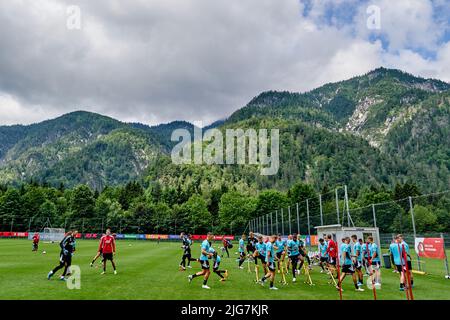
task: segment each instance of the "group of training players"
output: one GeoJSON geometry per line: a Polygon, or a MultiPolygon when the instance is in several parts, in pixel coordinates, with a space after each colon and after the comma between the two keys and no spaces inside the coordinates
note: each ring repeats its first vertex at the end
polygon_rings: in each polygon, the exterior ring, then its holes
{"type": "MultiPolygon", "coordinates": [[[[210,266],[209,259],[213,259],[213,272],[219,276],[221,281],[225,281],[228,277],[228,270],[220,270],[221,256],[217,252],[212,246],[212,241],[214,237],[212,233],[208,231],[206,239],[202,242],[201,247],[201,254],[199,259],[191,259],[189,250],[189,261],[198,261],[201,265],[202,271],[192,274],[188,276],[189,284],[195,278],[203,276],[203,281],[202,288],[207,289],[211,289],[207,284],[210,274],[210,266]]],[[[183,251],[185,249],[186,237],[191,238],[182,233],[181,238],[183,242],[183,251]]],[[[185,250],[183,256],[182,264],[185,256],[185,250]]],[[[192,244],[192,241],[189,242],[192,244]]]]}
{"type": "MultiPolygon", "coordinates": [[[[312,269],[311,260],[308,254],[303,240],[296,234],[289,235],[286,240],[279,234],[266,237],[260,235],[256,236],[250,231],[248,238],[244,233],[240,239],[238,250],[239,254],[238,269],[244,269],[243,262],[248,261],[248,267],[250,272],[250,261],[255,265],[256,282],[262,285],[269,281],[269,290],[279,290],[274,285],[276,272],[281,273],[282,278],[281,283],[286,285],[286,276],[291,269],[292,275],[292,282],[296,282],[297,275],[303,270],[305,274],[309,279],[309,284],[313,284],[308,272],[312,269]],[[259,279],[259,269],[261,265],[264,275],[259,279]]],[[[318,256],[321,273],[327,273],[337,289],[343,291],[342,283],[347,276],[352,276],[355,291],[364,291],[363,286],[364,278],[363,267],[366,275],[370,277],[370,282],[375,289],[381,289],[381,256],[380,249],[372,236],[368,236],[365,243],[355,235],[343,238],[339,248],[337,243],[333,239],[332,235],[328,235],[323,239],[319,239],[319,252],[318,256]]],[[[188,277],[190,283],[195,277],[204,276],[203,287],[209,289],[207,283],[210,273],[209,258],[214,260],[213,271],[221,277],[221,281],[225,281],[228,274],[227,270],[219,271],[220,257],[212,247],[212,233],[208,233],[207,239],[202,242],[200,259],[191,259],[191,249],[192,241],[189,235],[181,234],[184,252],[180,269],[185,265],[184,260],[201,262],[202,271],[188,277]],[[224,278],[221,273],[227,274],[224,278]]],[[[402,235],[397,235],[390,247],[390,251],[397,269],[400,274],[400,290],[405,290],[409,276],[411,286],[413,283],[409,247],[404,240],[402,235]]]]}
{"type": "MultiPolygon", "coordinates": [[[[248,237],[244,234],[239,241],[239,257],[238,268],[243,269],[243,263],[247,260],[255,263],[256,282],[262,285],[269,281],[269,289],[274,290],[279,290],[274,285],[275,275],[276,271],[283,274],[283,283],[286,284],[285,274],[291,267],[294,283],[296,280],[296,276],[304,265],[304,261],[308,260],[308,269],[311,269],[311,262],[306,250],[304,242],[295,234],[289,236],[287,241],[282,239],[281,235],[273,235],[265,238],[261,235],[255,237],[254,233],[250,232],[248,237]],[[259,262],[263,269],[263,276],[259,280],[259,262]],[[287,254],[288,260],[286,266],[284,263],[287,254]]],[[[183,255],[179,267],[181,271],[186,271],[186,262],[196,261],[201,264],[202,271],[196,273],[188,276],[190,284],[194,278],[203,276],[203,283],[202,288],[211,289],[207,284],[210,274],[210,266],[209,259],[213,259],[213,272],[219,276],[221,281],[225,281],[228,277],[228,270],[219,270],[221,257],[212,246],[213,234],[208,232],[206,239],[201,243],[201,254],[199,259],[191,258],[191,250],[192,240],[190,236],[183,233],[180,236],[182,243],[183,255]]],[[[223,238],[221,242],[225,245],[222,249],[222,255],[225,251],[229,253],[225,246],[230,247],[230,243],[223,238]]]]}
{"type": "MultiPolygon", "coordinates": [[[[238,269],[244,269],[243,264],[247,259],[249,269],[251,260],[255,265],[256,282],[262,285],[269,281],[269,290],[279,290],[274,285],[276,271],[282,275],[282,284],[286,284],[286,275],[292,270],[292,281],[296,283],[296,277],[304,267],[305,275],[309,276],[309,272],[312,268],[310,258],[305,247],[304,241],[295,234],[289,235],[287,240],[283,239],[281,234],[264,237],[260,235],[256,236],[250,231],[248,238],[244,233],[239,241],[239,256],[238,269]],[[259,262],[263,269],[263,277],[259,278],[259,262]],[[306,259],[308,266],[304,264],[306,259]]],[[[362,268],[364,267],[366,275],[370,276],[373,286],[378,290],[381,286],[381,270],[380,249],[374,241],[373,236],[368,236],[365,243],[355,235],[343,238],[339,249],[331,235],[327,235],[325,239],[319,238],[319,264],[321,268],[321,273],[326,272],[334,282],[337,289],[342,291],[342,282],[348,274],[352,277],[356,291],[363,291],[363,275],[362,268]]],[[[213,259],[213,272],[219,276],[221,281],[225,281],[228,277],[228,270],[220,270],[221,257],[212,246],[213,234],[209,232],[206,239],[202,242],[200,258],[192,258],[191,249],[193,242],[190,234],[181,233],[183,255],[179,266],[181,271],[185,271],[186,267],[191,268],[190,264],[193,260],[201,264],[202,271],[188,276],[189,282],[198,277],[203,276],[203,283],[202,288],[211,289],[207,284],[210,274],[210,265],[209,260],[213,259]]],[[[411,261],[408,244],[404,240],[400,233],[395,238],[389,248],[390,253],[400,277],[400,290],[403,291],[414,284],[411,261]]],[[[58,270],[65,268],[59,280],[64,280],[69,275],[73,255],[76,249],[76,238],[78,230],[68,231],[59,245],[61,249],[59,263],[47,276],[49,280],[58,270]]],[[[116,251],[115,238],[110,229],[107,229],[105,234],[101,236],[98,251],[90,264],[92,268],[97,258],[102,257],[103,275],[106,271],[106,261],[111,261],[114,273],[117,274],[114,256],[116,251]]],[[[224,248],[232,246],[231,242],[222,238],[222,257],[225,252],[224,248]]],[[[33,239],[33,251],[37,250],[40,237],[36,236],[33,239]]]]}
{"type": "MultiPolygon", "coordinates": [[[[64,268],[63,272],[60,277],[60,280],[64,281],[70,274],[70,267],[72,263],[72,256],[74,255],[76,248],[76,237],[79,231],[73,230],[66,233],[65,237],[61,241],[59,245],[61,249],[59,263],[55,268],[48,273],[47,278],[49,281],[57,271],[64,268]]],[[[106,263],[109,259],[112,265],[114,274],[117,274],[116,267],[114,260],[114,256],[116,252],[115,239],[115,235],[111,234],[111,230],[107,229],[105,234],[101,237],[97,253],[90,264],[92,268],[96,260],[101,256],[103,269],[102,274],[106,274],[106,263]]]]}

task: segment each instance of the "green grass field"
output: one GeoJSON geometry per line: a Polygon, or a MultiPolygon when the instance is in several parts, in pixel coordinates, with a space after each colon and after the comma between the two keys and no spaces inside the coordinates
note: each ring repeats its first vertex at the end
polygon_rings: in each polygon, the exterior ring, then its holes
{"type": "MultiPolygon", "coordinates": [[[[45,275],[58,263],[59,248],[57,244],[40,243],[39,253],[31,253],[31,242],[26,240],[4,239],[0,241],[0,299],[6,300],[15,299],[145,299],[220,299],[234,300],[277,299],[285,300],[290,299],[306,300],[311,299],[339,299],[339,293],[329,284],[326,275],[319,273],[320,267],[315,267],[311,274],[315,286],[311,287],[304,283],[304,276],[298,276],[297,283],[291,283],[291,276],[288,276],[289,285],[283,286],[277,283],[281,276],[277,274],[276,282],[280,290],[272,291],[253,282],[256,274],[247,272],[247,267],[243,270],[238,270],[234,250],[230,258],[222,260],[221,269],[229,269],[230,276],[228,282],[219,282],[219,276],[212,274],[209,281],[210,290],[201,289],[201,278],[196,278],[190,285],[187,280],[188,274],[201,270],[199,264],[194,262],[191,269],[185,272],[178,271],[179,260],[182,252],[178,243],[138,241],[118,241],[116,260],[119,274],[113,275],[109,264],[106,275],[100,275],[101,268],[92,268],[88,265],[96,252],[98,241],[78,240],[77,251],[73,258],[73,264],[81,267],[81,290],[69,290],[64,281],[59,281],[57,276],[48,281],[45,275]],[[41,254],[44,249],[48,254],[41,254]]],[[[442,261],[427,261],[427,270],[429,275],[416,275],[414,293],[415,299],[428,299],[435,300],[450,299],[450,280],[445,280],[442,261]]],[[[391,269],[382,269],[382,289],[377,291],[379,299],[406,300],[406,293],[398,291],[398,275],[393,273],[391,269]]],[[[345,300],[355,299],[373,300],[372,291],[364,287],[366,292],[355,292],[350,277],[343,284],[343,296],[345,300]]],[[[199,253],[199,244],[194,242],[192,254],[196,257],[199,253]]]]}

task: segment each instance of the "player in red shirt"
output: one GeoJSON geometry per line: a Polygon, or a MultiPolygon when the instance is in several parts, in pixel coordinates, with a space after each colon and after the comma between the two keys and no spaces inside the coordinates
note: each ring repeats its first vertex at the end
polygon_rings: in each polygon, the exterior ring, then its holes
{"type": "MultiPolygon", "coordinates": [[[[103,259],[102,252],[99,250],[96,255],[93,259],[91,263],[90,264],[91,267],[93,267],[96,260],[100,257],[102,257],[102,259],[100,263],[100,265],[103,265],[103,259]]],[[[102,237],[106,234],[102,234],[102,236],[100,237],[102,237]]],[[[97,266],[96,267],[97,269],[97,266]]]]}
{"type": "Polygon", "coordinates": [[[230,257],[229,254],[229,249],[228,251],[229,245],[229,240],[225,239],[225,235],[224,237],[223,235],[222,240],[223,247],[222,252],[222,258],[224,255],[224,250],[227,254],[228,259],[230,257]]]}
{"type": "Polygon", "coordinates": [[[106,264],[107,260],[110,260],[114,270],[114,274],[117,274],[116,268],[115,264],[113,260],[113,255],[115,255],[116,248],[115,243],[115,239],[111,234],[111,230],[107,229],[105,234],[100,240],[99,248],[98,251],[103,253],[103,272],[100,274],[105,274],[106,270],[106,264]]]}
{"type": "Polygon", "coordinates": [[[32,246],[32,251],[33,251],[37,252],[40,239],[39,233],[35,233],[32,239],[33,247],[32,246]]]}
{"type": "Polygon", "coordinates": [[[326,252],[328,255],[329,259],[328,263],[328,267],[332,274],[335,270],[337,273],[336,265],[338,250],[336,242],[334,241],[333,240],[331,235],[327,235],[327,238],[328,244],[326,252]]]}

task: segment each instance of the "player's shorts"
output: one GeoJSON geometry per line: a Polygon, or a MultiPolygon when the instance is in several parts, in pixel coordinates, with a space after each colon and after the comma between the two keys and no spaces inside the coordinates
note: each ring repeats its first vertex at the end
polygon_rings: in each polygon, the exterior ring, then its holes
{"type": "Polygon", "coordinates": [[[354,265],[352,264],[348,265],[343,265],[342,268],[342,273],[349,274],[353,274],[355,272],[354,265]]]}
{"type": "Polygon", "coordinates": [[[328,263],[331,265],[334,265],[335,267],[336,263],[336,259],[335,257],[331,257],[331,255],[328,259],[328,263]]]}
{"type": "Polygon", "coordinates": [[[362,266],[362,262],[357,260],[358,261],[353,262],[355,263],[353,264],[355,269],[360,270],[361,270],[362,266]]]}
{"type": "Polygon", "coordinates": [[[259,256],[255,257],[255,264],[258,264],[258,259],[260,260],[262,264],[266,264],[265,255],[257,255],[259,256]]]}
{"type": "Polygon", "coordinates": [[[299,254],[304,257],[306,256],[306,252],[302,251],[304,250],[299,250],[299,254]]]}
{"type": "Polygon", "coordinates": [[[320,257],[320,262],[325,263],[323,262],[327,263],[329,260],[329,258],[327,257],[320,257]]]}
{"type": "Polygon", "coordinates": [[[113,253],[103,253],[103,259],[104,261],[108,260],[113,261],[113,253]]]}
{"type": "Polygon", "coordinates": [[[66,265],[71,265],[72,255],[70,253],[68,254],[61,253],[60,256],[60,262],[63,263],[68,264],[66,265]]]}
{"type": "Polygon", "coordinates": [[[281,259],[283,254],[283,250],[282,252],[276,252],[276,256],[280,261],[281,259]]]}
{"type": "Polygon", "coordinates": [[[255,248],[251,245],[247,245],[246,248],[248,253],[253,253],[255,250],[255,248]]]}
{"type": "Polygon", "coordinates": [[[209,261],[207,260],[202,260],[200,261],[202,269],[207,270],[211,269],[210,268],[209,261]]]}
{"type": "Polygon", "coordinates": [[[293,255],[289,256],[289,258],[293,263],[297,262],[299,258],[299,254],[295,255],[293,255]]]}
{"type": "MultiPolygon", "coordinates": [[[[396,269],[400,272],[402,272],[402,270],[403,268],[406,272],[406,267],[405,265],[401,266],[403,265],[396,265],[396,269]]],[[[412,266],[411,261],[407,261],[408,270],[410,271],[412,270],[412,266]]]]}
{"type": "Polygon", "coordinates": [[[239,253],[240,257],[240,258],[244,259],[246,255],[245,256],[245,252],[241,252],[239,253]]]}
{"type": "Polygon", "coordinates": [[[34,250],[37,250],[38,248],[38,244],[37,243],[33,243],[33,246],[32,246],[34,250]]]}
{"type": "Polygon", "coordinates": [[[268,269],[273,272],[275,271],[275,263],[273,262],[269,262],[268,265],[268,269]]]}
{"type": "Polygon", "coordinates": [[[377,271],[381,266],[381,262],[379,261],[372,261],[372,265],[377,271]]]}
{"type": "MultiPolygon", "coordinates": [[[[220,263],[220,262],[215,261],[213,265],[213,271],[217,271],[219,269],[220,263]]],[[[209,270],[209,267],[208,268],[209,270]]]]}

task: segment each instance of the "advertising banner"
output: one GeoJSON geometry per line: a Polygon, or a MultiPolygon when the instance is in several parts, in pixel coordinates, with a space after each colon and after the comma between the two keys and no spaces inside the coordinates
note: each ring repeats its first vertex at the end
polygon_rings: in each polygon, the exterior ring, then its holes
{"type": "Polygon", "coordinates": [[[415,238],[415,250],[418,256],[426,258],[439,259],[441,260],[445,259],[444,244],[444,240],[441,238],[415,238]]]}

